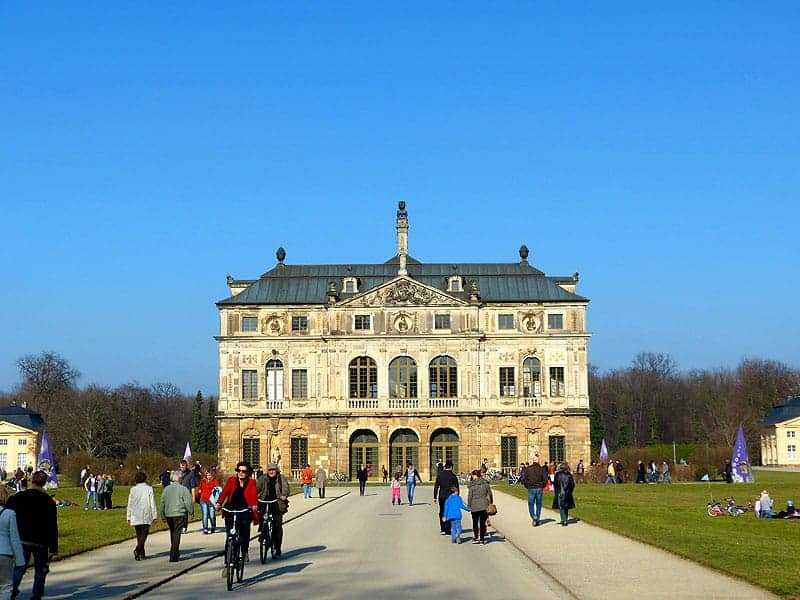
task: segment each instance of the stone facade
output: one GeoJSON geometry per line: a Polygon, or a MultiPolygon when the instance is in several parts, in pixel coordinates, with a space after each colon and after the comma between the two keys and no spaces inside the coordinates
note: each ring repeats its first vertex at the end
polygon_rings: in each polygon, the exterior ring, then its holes
{"type": "Polygon", "coordinates": [[[397,219],[398,256],[381,265],[284,265],[285,251],[278,251],[278,265],[256,280],[228,280],[231,296],[217,304],[220,311],[219,345],[220,373],[219,428],[221,469],[228,471],[242,456],[263,466],[279,457],[282,471],[296,471],[304,460],[350,476],[359,462],[368,462],[376,479],[383,464],[391,469],[411,458],[424,478],[429,478],[437,460],[453,458],[459,472],[476,468],[485,456],[495,468],[509,472],[537,451],[545,459],[576,461],[590,458],[586,299],[574,293],[578,277],[548,277],[528,264],[526,247],[520,248],[520,263],[464,265],[423,264],[408,256],[408,219],[402,204],[397,219]]]}

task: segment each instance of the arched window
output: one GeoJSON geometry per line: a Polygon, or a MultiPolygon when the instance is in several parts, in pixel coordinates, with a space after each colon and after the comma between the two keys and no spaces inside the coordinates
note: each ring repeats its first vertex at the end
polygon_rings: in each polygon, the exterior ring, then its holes
{"type": "Polygon", "coordinates": [[[349,374],[350,398],[377,398],[377,366],[374,360],[367,356],[354,358],[350,363],[349,368],[349,374]]]}
{"type": "Polygon", "coordinates": [[[401,472],[405,472],[407,462],[411,462],[413,465],[418,466],[419,454],[419,438],[413,430],[409,429],[399,429],[392,434],[390,438],[389,458],[390,464],[390,474],[401,472]]]}
{"type": "Polygon", "coordinates": [[[389,363],[389,394],[390,398],[417,398],[417,367],[416,363],[412,358],[405,356],[401,356],[396,358],[389,363]]]}
{"type": "Polygon", "coordinates": [[[378,456],[379,444],[377,435],[370,430],[357,430],[350,436],[350,477],[353,481],[356,477],[358,468],[362,464],[366,465],[370,473],[370,477],[377,476],[378,470],[378,456]]]}
{"type": "Polygon", "coordinates": [[[431,446],[430,450],[431,468],[431,478],[435,477],[437,473],[437,463],[442,465],[448,461],[452,462],[454,467],[454,472],[459,472],[458,466],[459,450],[459,436],[454,430],[447,428],[435,430],[431,436],[431,446]]]}
{"type": "Polygon", "coordinates": [[[541,365],[539,359],[534,357],[528,357],[523,362],[523,395],[526,397],[538,397],[541,393],[541,365]]]}
{"type": "Polygon", "coordinates": [[[254,430],[248,430],[243,433],[242,440],[242,459],[250,463],[250,465],[254,467],[260,464],[260,438],[258,432],[254,430]]]}
{"type": "Polygon", "coordinates": [[[283,400],[283,365],[280,360],[274,359],[266,362],[266,377],[267,401],[278,401],[283,400]]]}
{"type": "Polygon", "coordinates": [[[457,368],[455,360],[448,356],[437,356],[429,363],[430,398],[452,398],[457,396],[457,368]]]}

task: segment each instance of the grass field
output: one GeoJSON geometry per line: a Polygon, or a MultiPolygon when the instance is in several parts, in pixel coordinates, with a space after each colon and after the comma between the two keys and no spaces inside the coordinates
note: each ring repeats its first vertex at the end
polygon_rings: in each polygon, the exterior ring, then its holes
{"type": "MultiPolygon", "coordinates": [[[[587,484],[578,486],[575,495],[577,508],[570,514],[585,521],[666,550],[749,581],[782,596],[800,595],[800,567],[797,562],[800,549],[800,520],[770,519],[755,519],[752,512],[736,517],[709,517],[705,510],[711,494],[719,501],[732,494],[739,504],[745,504],[748,499],[755,500],[763,489],[767,489],[775,503],[775,512],[785,509],[787,499],[800,500],[800,473],[756,471],[757,484],[737,484],[711,483],[692,483],[665,485],[609,485],[587,484]]],[[[497,488],[527,499],[527,492],[523,487],[500,484],[497,488]]],[[[545,494],[545,506],[549,508],[552,502],[552,494],[545,494]]]]}

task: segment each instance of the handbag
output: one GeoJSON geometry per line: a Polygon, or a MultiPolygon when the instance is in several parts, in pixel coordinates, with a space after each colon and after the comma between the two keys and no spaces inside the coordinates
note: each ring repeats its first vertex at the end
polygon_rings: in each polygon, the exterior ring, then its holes
{"type": "Polygon", "coordinates": [[[498,511],[496,506],[494,503],[490,503],[487,508],[487,514],[491,516],[496,515],[498,511]]]}

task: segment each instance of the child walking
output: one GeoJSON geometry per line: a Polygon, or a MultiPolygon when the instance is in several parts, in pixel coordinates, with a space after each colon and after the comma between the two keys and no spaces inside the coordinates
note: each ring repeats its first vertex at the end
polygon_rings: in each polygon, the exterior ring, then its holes
{"type": "Polygon", "coordinates": [[[457,486],[452,486],[450,490],[451,494],[447,498],[445,502],[444,513],[441,521],[445,522],[449,521],[451,526],[451,539],[452,543],[461,543],[460,535],[462,530],[461,515],[461,510],[471,512],[469,507],[464,504],[463,500],[459,495],[457,486]]]}
{"type": "Polygon", "coordinates": [[[400,481],[401,475],[398,471],[395,476],[391,483],[392,505],[394,505],[396,500],[398,506],[401,505],[401,483],[400,481]]]}

